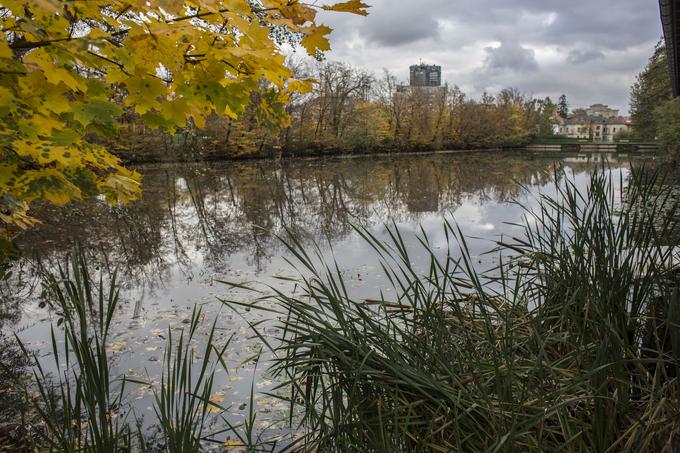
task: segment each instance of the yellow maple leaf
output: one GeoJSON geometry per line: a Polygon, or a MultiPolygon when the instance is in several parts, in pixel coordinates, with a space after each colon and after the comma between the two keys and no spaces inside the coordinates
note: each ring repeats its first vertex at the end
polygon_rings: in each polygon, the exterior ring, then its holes
{"type": "Polygon", "coordinates": [[[230,440],[232,439],[228,440],[224,443],[225,448],[226,447],[227,447],[227,451],[232,450],[230,449],[244,447],[243,443],[238,440],[230,440]]]}
{"type": "Polygon", "coordinates": [[[224,402],[224,396],[218,395],[214,395],[210,397],[209,401],[214,404],[208,407],[208,411],[211,412],[219,412],[223,410],[218,406],[218,405],[224,402]]]}
{"type": "Polygon", "coordinates": [[[309,93],[313,91],[313,84],[316,81],[310,80],[295,80],[288,83],[287,88],[289,92],[297,92],[302,94],[309,93]]]}
{"type": "Polygon", "coordinates": [[[13,56],[12,50],[10,48],[4,40],[0,40],[0,58],[12,58],[13,56]]]}
{"type": "Polygon", "coordinates": [[[330,43],[327,37],[332,31],[330,27],[323,25],[319,26],[314,26],[303,29],[304,36],[301,41],[301,44],[311,56],[316,56],[317,51],[325,51],[330,50],[330,43]]]}
{"type": "Polygon", "coordinates": [[[112,345],[111,348],[112,351],[117,352],[121,350],[125,347],[126,344],[123,342],[117,342],[112,345]]]}
{"type": "Polygon", "coordinates": [[[332,5],[325,5],[321,8],[328,11],[345,12],[359,15],[363,16],[367,16],[368,12],[365,10],[371,6],[366,4],[359,0],[350,0],[345,2],[339,3],[332,5]]]}

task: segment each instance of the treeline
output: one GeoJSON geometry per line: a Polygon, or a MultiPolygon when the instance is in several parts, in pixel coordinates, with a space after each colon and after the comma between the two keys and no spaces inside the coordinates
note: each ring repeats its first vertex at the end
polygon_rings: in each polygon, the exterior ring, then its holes
{"type": "Polygon", "coordinates": [[[634,125],[633,132],[634,138],[644,140],[657,140],[664,151],[674,158],[680,157],[680,100],[673,98],[668,59],[664,42],[660,41],[646,67],[637,77],[636,81],[631,90],[631,117],[634,125]]]}
{"type": "Polygon", "coordinates": [[[297,66],[294,70],[298,78],[313,78],[318,82],[311,93],[296,93],[285,108],[290,117],[290,124],[283,129],[268,125],[259,107],[259,95],[253,95],[251,105],[239,119],[213,115],[204,129],[186,128],[172,136],[144,127],[131,114],[125,130],[112,146],[119,155],[132,161],[159,160],[180,155],[206,158],[239,157],[257,155],[341,153],[405,150],[472,149],[522,146],[537,136],[550,135],[558,106],[549,98],[536,100],[511,87],[495,95],[485,94],[479,99],[471,99],[457,87],[416,88],[400,84],[395,76],[386,71],[380,77],[343,63],[325,62],[312,66],[297,66]]]}

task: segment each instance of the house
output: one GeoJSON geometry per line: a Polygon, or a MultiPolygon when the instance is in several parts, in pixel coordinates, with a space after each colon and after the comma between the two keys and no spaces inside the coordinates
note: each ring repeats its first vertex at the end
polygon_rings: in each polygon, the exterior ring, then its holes
{"type": "Polygon", "coordinates": [[[630,131],[631,127],[631,123],[630,119],[619,115],[619,110],[611,109],[606,105],[596,104],[586,109],[581,109],[577,110],[570,116],[559,123],[556,128],[557,134],[570,138],[597,141],[613,142],[617,135],[630,131]]]}
{"type": "Polygon", "coordinates": [[[619,110],[615,109],[611,109],[608,105],[598,104],[592,104],[589,108],[585,109],[585,113],[590,116],[598,116],[608,118],[612,118],[619,117],[619,110]]]}
{"type": "Polygon", "coordinates": [[[613,142],[617,134],[619,134],[630,131],[631,126],[630,119],[626,117],[620,117],[607,118],[599,116],[590,116],[585,116],[571,117],[562,121],[558,129],[558,134],[569,138],[584,139],[599,141],[613,142]]]}

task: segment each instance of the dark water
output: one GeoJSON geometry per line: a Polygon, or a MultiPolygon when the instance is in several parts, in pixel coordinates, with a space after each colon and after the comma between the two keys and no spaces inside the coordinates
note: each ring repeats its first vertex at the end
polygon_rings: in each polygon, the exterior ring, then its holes
{"type": "MultiPolygon", "coordinates": [[[[436,154],[191,165],[153,166],[139,168],[144,176],[144,199],[129,206],[113,208],[98,200],[63,209],[43,207],[35,213],[44,223],[24,235],[19,241],[26,257],[13,268],[12,286],[3,289],[1,324],[4,333],[15,332],[31,347],[43,352],[49,363],[49,326],[57,317],[47,308],[40,308],[35,297],[40,286],[35,269],[56,267],[79,242],[94,263],[107,272],[117,268],[123,287],[123,302],[116,317],[113,343],[116,372],[147,376],[157,383],[167,328],[183,328],[195,304],[205,304],[206,330],[211,320],[218,317],[220,342],[234,334],[228,358],[230,373],[221,372],[216,389],[236,420],[246,414],[239,407],[247,400],[252,382],[259,391],[272,387],[265,373],[254,373],[253,363],[242,363],[261,348],[246,324],[260,320],[262,315],[252,312],[237,313],[216,301],[218,297],[245,301],[253,296],[226,286],[218,281],[263,283],[287,290],[286,285],[273,277],[296,275],[285,260],[289,256],[277,237],[287,226],[310,244],[318,241],[324,254],[334,255],[356,297],[376,297],[381,290],[389,292],[370,247],[362,241],[351,225],[363,226],[379,237],[386,237],[385,222],[395,222],[414,251],[414,261],[419,261],[414,234],[422,228],[436,248],[447,249],[442,225],[444,218],[455,221],[470,239],[470,248],[479,267],[490,266],[495,258],[486,254],[503,235],[517,234],[517,228],[508,224],[521,222],[525,213],[514,201],[532,208],[539,193],[553,193],[556,170],[562,170],[582,188],[588,182],[590,172],[605,161],[608,171],[626,176],[630,168],[629,157],[578,156],[562,157],[480,153],[472,154],[436,154]]],[[[258,400],[266,424],[285,408],[265,398],[258,400]]],[[[150,411],[150,390],[140,388],[131,396],[140,411],[150,411]]],[[[275,339],[279,332],[271,325],[264,332],[275,339]]]]}

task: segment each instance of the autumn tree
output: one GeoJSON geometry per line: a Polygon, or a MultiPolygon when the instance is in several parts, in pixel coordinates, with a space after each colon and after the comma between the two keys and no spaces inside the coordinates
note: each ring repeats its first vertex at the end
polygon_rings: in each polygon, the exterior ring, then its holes
{"type": "Polygon", "coordinates": [[[524,115],[525,119],[525,127],[530,134],[537,136],[549,136],[554,134],[553,127],[556,115],[559,115],[559,106],[553,103],[549,96],[544,99],[531,99],[526,102],[524,115]]]}
{"type": "Polygon", "coordinates": [[[665,46],[661,40],[657,45],[653,54],[644,70],[640,73],[631,89],[631,99],[630,108],[633,125],[633,133],[636,138],[648,140],[653,139],[657,136],[657,108],[661,107],[672,98],[669,64],[667,58],[665,46]]]}
{"type": "Polygon", "coordinates": [[[447,99],[448,104],[447,109],[447,126],[444,132],[444,136],[443,138],[446,145],[451,146],[460,146],[461,132],[461,116],[466,100],[466,96],[458,86],[454,86],[448,90],[447,99]]]}
{"type": "Polygon", "coordinates": [[[367,100],[373,81],[373,76],[364,71],[343,63],[331,62],[320,65],[316,77],[318,83],[317,87],[318,91],[319,111],[315,135],[317,139],[326,136],[334,140],[341,139],[348,119],[352,117],[352,112],[356,104],[367,100]]]}
{"type": "Polygon", "coordinates": [[[376,82],[374,89],[377,101],[384,110],[387,117],[390,130],[391,140],[396,143],[397,139],[401,132],[406,97],[402,92],[403,91],[396,77],[386,69],[383,72],[383,77],[376,82]]]}
{"type": "Polygon", "coordinates": [[[118,159],[94,138],[116,135],[122,109],[130,109],[147,125],[171,131],[191,123],[201,128],[213,113],[235,118],[244,113],[254,91],[260,91],[260,108],[267,120],[284,126],[287,122],[285,108],[291,92],[310,90],[310,80],[293,80],[277,42],[286,37],[296,41],[313,56],[329,49],[329,27],[315,23],[318,9],[365,15],[367,5],[358,0],[329,4],[280,0],[189,0],[172,2],[163,0],[100,1],[54,0],[6,0],[0,7],[0,21],[4,35],[0,41],[0,137],[2,149],[0,164],[0,219],[7,225],[26,227],[33,221],[28,215],[29,203],[39,199],[60,205],[74,199],[103,194],[112,204],[136,198],[140,191],[140,175],[123,167],[118,159]]]}
{"type": "Polygon", "coordinates": [[[389,117],[379,103],[370,101],[365,101],[357,103],[353,106],[352,117],[351,121],[348,121],[343,131],[343,138],[342,143],[354,149],[359,149],[368,151],[380,147],[384,142],[390,138],[390,128],[389,117]]]}

